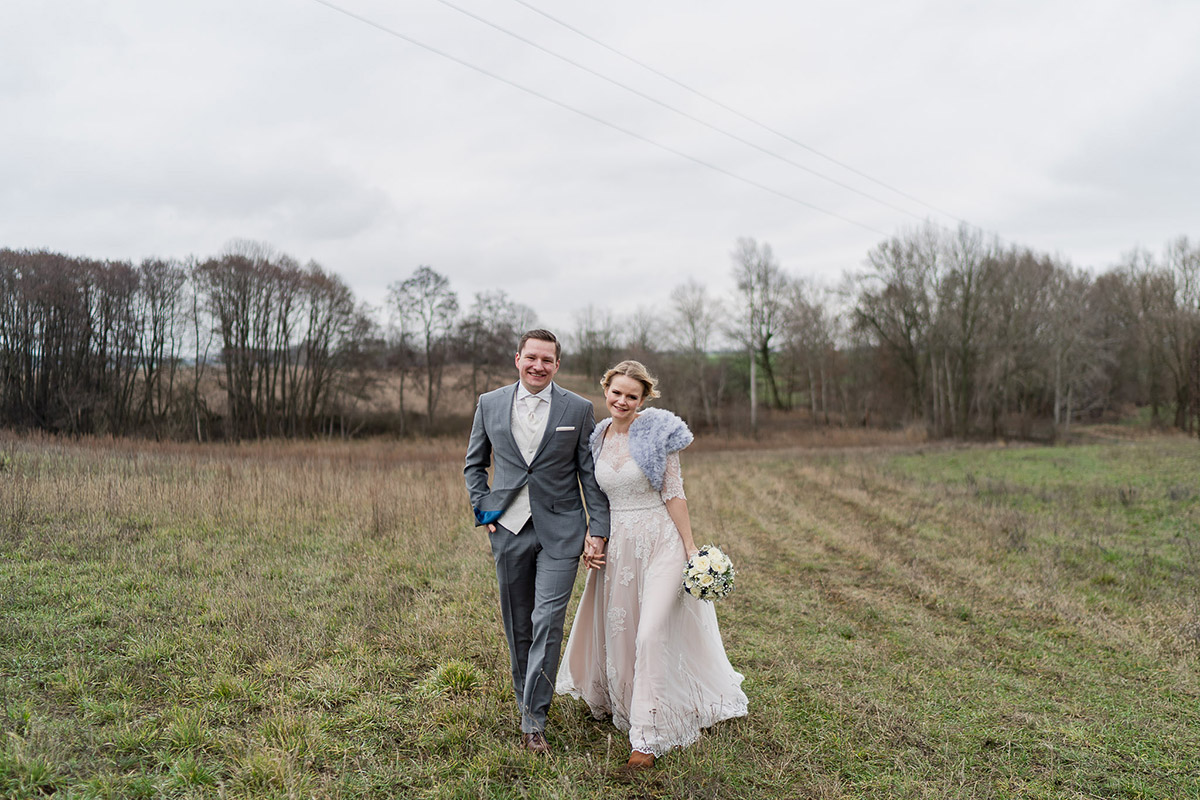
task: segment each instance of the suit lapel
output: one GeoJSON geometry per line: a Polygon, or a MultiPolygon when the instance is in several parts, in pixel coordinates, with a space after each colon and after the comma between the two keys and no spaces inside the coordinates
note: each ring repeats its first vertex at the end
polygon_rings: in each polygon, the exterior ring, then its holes
{"type": "Polygon", "coordinates": [[[521,451],[512,430],[512,412],[518,384],[514,384],[508,387],[502,396],[504,399],[501,404],[502,408],[498,409],[497,413],[503,413],[501,426],[507,435],[507,441],[514,453],[519,456],[521,451]]]}
{"type": "Polygon", "coordinates": [[[556,429],[566,413],[568,401],[566,392],[555,384],[553,384],[551,405],[544,435],[532,461],[536,461],[554,436],[556,429]]]}

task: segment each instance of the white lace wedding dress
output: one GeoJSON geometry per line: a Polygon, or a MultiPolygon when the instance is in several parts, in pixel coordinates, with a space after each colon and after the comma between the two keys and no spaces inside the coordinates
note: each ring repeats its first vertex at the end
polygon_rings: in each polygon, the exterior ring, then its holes
{"type": "Polygon", "coordinates": [[[604,569],[590,571],[558,673],[556,691],[585,700],[597,720],[611,714],[616,727],[628,731],[632,749],[657,756],[697,741],[701,730],[718,722],[747,714],[747,698],[740,687],[744,677],[733,669],[724,651],[713,603],[698,600],[682,591],[681,585],[686,556],[681,538],[667,511],[664,500],[684,496],[678,453],[669,454],[662,492],[656,491],[629,454],[628,435],[609,430],[596,465],[596,479],[609,498],[611,527],[604,569]]]}

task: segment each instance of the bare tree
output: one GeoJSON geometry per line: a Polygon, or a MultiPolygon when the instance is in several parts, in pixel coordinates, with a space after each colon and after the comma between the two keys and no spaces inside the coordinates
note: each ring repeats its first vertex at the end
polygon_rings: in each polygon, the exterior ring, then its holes
{"type": "Polygon", "coordinates": [[[303,365],[291,394],[297,400],[292,415],[293,427],[309,435],[326,429],[326,423],[331,424],[335,415],[343,420],[343,434],[345,413],[338,413],[342,399],[355,399],[366,386],[357,379],[352,389],[346,377],[352,368],[361,343],[371,335],[371,325],[364,309],[356,306],[352,293],[339,276],[325,272],[316,262],[309,262],[302,276],[303,308],[305,312],[304,333],[296,362],[303,365]]]}
{"type": "Polygon", "coordinates": [[[1100,402],[1101,408],[1116,409],[1146,403],[1145,380],[1146,355],[1139,327],[1140,318],[1133,279],[1128,270],[1117,268],[1095,276],[1089,291],[1089,308],[1096,325],[1096,336],[1108,344],[1109,357],[1103,368],[1105,373],[1099,385],[1107,391],[1100,402]]]}
{"type": "Polygon", "coordinates": [[[1166,321],[1176,309],[1176,288],[1172,276],[1158,265],[1150,251],[1136,247],[1125,257],[1124,270],[1129,277],[1138,318],[1136,327],[1146,361],[1145,369],[1149,404],[1151,408],[1151,422],[1156,425],[1161,423],[1160,410],[1166,401],[1165,390],[1171,347],[1169,343],[1172,325],[1166,321]]]}
{"type": "Polygon", "coordinates": [[[458,325],[457,343],[460,359],[470,364],[471,369],[468,379],[472,398],[479,396],[481,380],[486,387],[497,375],[510,373],[516,345],[522,333],[536,326],[536,317],[532,309],[509,299],[503,290],[476,292],[473,305],[458,325]]]}
{"type": "Polygon", "coordinates": [[[255,390],[262,387],[263,352],[267,327],[266,316],[272,299],[267,277],[251,258],[237,254],[227,254],[221,257],[209,259],[198,266],[196,273],[199,286],[205,301],[205,309],[213,318],[213,328],[221,345],[220,356],[229,417],[227,434],[235,438],[264,436],[263,421],[259,412],[259,393],[255,390]]]}
{"type": "Polygon", "coordinates": [[[711,361],[717,337],[725,320],[724,311],[719,300],[710,296],[703,285],[693,279],[676,287],[671,293],[671,313],[668,326],[669,340],[682,359],[685,366],[684,380],[681,387],[685,392],[694,393],[702,412],[705,425],[711,428],[717,425],[716,407],[724,387],[724,370],[711,361]]]}
{"type": "Polygon", "coordinates": [[[981,368],[982,352],[983,315],[989,310],[988,303],[994,295],[997,279],[995,248],[985,245],[979,232],[962,224],[952,236],[946,236],[940,247],[945,276],[935,276],[934,283],[937,287],[935,329],[929,352],[932,422],[936,429],[962,437],[967,435],[970,424],[970,414],[978,384],[977,371],[981,368]]]}
{"type": "Polygon", "coordinates": [[[1053,276],[1051,313],[1047,325],[1050,362],[1047,366],[1053,397],[1053,421],[1067,433],[1075,415],[1101,405],[1107,397],[1107,376],[1112,357],[1113,341],[1104,336],[1102,316],[1097,311],[1098,300],[1089,275],[1064,264],[1053,276]]]}
{"type": "Polygon", "coordinates": [[[27,384],[25,366],[26,357],[30,349],[29,325],[26,321],[25,305],[22,286],[23,274],[21,269],[22,255],[9,249],[0,249],[0,422],[7,424],[17,424],[23,414],[27,384]]]}
{"type": "Polygon", "coordinates": [[[177,264],[161,259],[146,259],[139,266],[139,315],[143,320],[140,345],[142,389],[138,413],[139,423],[150,426],[156,437],[161,437],[163,425],[172,413],[175,396],[175,381],[183,346],[185,316],[183,306],[187,272],[177,264]]]}
{"type": "Polygon", "coordinates": [[[321,415],[330,436],[339,431],[344,439],[358,434],[367,423],[368,419],[358,414],[360,406],[368,402],[378,391],[387,358],[387,347],[380,334],[380,328],[375,319],[374,308],[360,303],[353,310],[339,334],[339,341],[329,361],[337,367],[331,374],[331,387],[328,394],[333,400],[328,410],[321,415]],[[358,422],[351,427],[351,417],[359,416],[358,422]]]}
{"type": "Polygon", "coordinates": [[[784,332],[784,349],[790,366],[789,375],[799,371],[805,376],[811,417],[814,426],[820,415],[829,423],[829,386],[836,328],[836,320],[830,309],[829,293],[811,281],[796,280],[789,294],[784,332]]]}
{"type": "Polygon", "coordinates": [[[415,345],[415,334],[412,321],[392,307],[390,314],[390,323],[388,329],[387,357],[386,361],[388,368],[396,374],[398,379],[397,398],[398,422],[398,433],[403,436],[407,433],[406,389],[407,377],[415,369],[419,359],[415,345]]]}
{"type": "Polygon", "coordinates": [[[400,318],[410,321],[416,333],[423,356],[423,377],[426,389],[426,434],[432,435],[435,425],[437,408],[442,388],[442,380],[448,354],[449,336],[453,329],[459,306],[457,296],[450,288],[448,278],[423,264],[408,279],[389,285],[389,303],[400,318]]]}
{"type": "Polygon", "coordinates": [[[197,442],[203,442],[207,435],[211,436],[211,425],[214,415],[203,392],[204,378],[210,363],[210,352],[216,336],[216,328],[211,316],[206,313],[203,285],[204,275],[201,270],[201,263],[191,258],[186,267],[189,277],[189,289],[185,304],[185,325],[190,333],[189,344],[193,359],[193,366],[190,385],[187,391],[188,417],[197,442]]]}
{"type": "MultiPolygon", "coordinates": [[[[194,271],[206,312],[213,317],[211,324],[221,344],[221,361],[229,415],[228,434],[235,437],[293,436],[311,431],[313,420],[305,415],[305,401],[314,374],[305,360],[314,357],[313,349],[301,345],[313,332],[307,326],[321,323],[322,285],[327,280],[319,269],[305,272],[291,256],[279,253],[262,243],[235,241],[221,257],[207,260],[194,271]]],[[[317,373],[323,382],[327,373],[317,373]]]]}
{"type": "Polygon", "coordinates": [[[1193,344],[1190,364],[1191,386],[1191,401],[1192,411],[1191,415],[1198,437],[1200,437],[1200,339],[1193,344]]]}
{"type": "Polygon", "coordinates": [[[618,341],[616,328],[611,312],[589,305],[575,314],[575,327],[568,340],[573,355],[578,359],[580,367],[591,380],[599,380],[607,368],[611,366],[618,348],[618,341]]]}
{"type": "Polygon", "coordinates": [[[904,376],[909,420],[924,417],[928,351],[932,329],[937,263],[929,258],[935,251],[923,246],[920,236],[894,237],[880,244],[868,254],[869,271],[856,276],[855,324],[861,330],[868,333],[884,347],[898,363],[904,376]]]}
{"type": "Polygon", "coordinates": [[[980,413],[989,420],[991,434],[996,437],[1004,433],[1003,421],[1007,415],[1016,413],[1022,435],[1028,435],[1028,429],[1046,395],[1047,380],[1045,365],[1050,363],[1051,322],[1054,314],[1054,287],[1059,268],[1053,259],[1024,248],[1011,248],[998,258],[996,287],[985,315],[983,345],[987,368],[982,377],[986,402],[981,404],[980,413]]]}
{"type": "Polygon", "coordinates": [[[1196,343],[1200,341],[1200,245],[1194,245],[1185,237],[1179,237],[1165,247],[1163,269],[1170,287],[1168,302],[1158,315],[1167,364],[1174,385],[1175,405],[1175,427],[1190,432],[1192,428],[1191,403],[1191,359],[1196,343]]]}
{"type": "Polygon", "coordinates": [[[662,346],[662,321],[658,312],[654,307],[642,305],[626,318],[622,327],[625,335],[623,345],[632,356],[647,363],[662,346]]]}
{"type": "Polygon", "coordinates": [[[734,264],[733,275],[738,293],[729,329],[730,336],[746,348],[750,356],[751,428],[757,430],[757,383],[756,366],[761,365],[772,405],[778,409],[786,406],[779,391],[775,373],[774,353],[784,322],[787,294],[790,281],[777,262],[769,244],[759,245],[753,238],[740,238],[732,255],[734,264]]]}

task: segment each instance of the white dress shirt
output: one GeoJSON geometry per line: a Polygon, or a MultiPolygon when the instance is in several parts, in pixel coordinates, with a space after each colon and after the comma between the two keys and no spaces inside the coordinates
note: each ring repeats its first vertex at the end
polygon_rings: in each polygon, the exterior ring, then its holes
{"type": "MultiPolygon", "coordinates": [[[[511,427],[514,438],[527,464],[531,464],[544,435],[549,415],[553,383],[538,393],[531,393],[523,384],[519,382],[511,411],[511,427]]],[[[528,484],[525,484],[514,498],[497,523],[514,534],[518,533],[531,516],[531,507],[528,484]]]]}

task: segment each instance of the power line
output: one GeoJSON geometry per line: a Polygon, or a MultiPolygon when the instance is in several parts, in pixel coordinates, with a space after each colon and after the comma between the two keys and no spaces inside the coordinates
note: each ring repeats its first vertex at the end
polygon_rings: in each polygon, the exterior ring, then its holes
{"type": "Polygon", "coordinates": [[[729,105],[702,92],[642,61],[629,55],[576,27],[523,0],[512,0],[517,3],[632,63],[652,73],[762,129],[831,163],[928,209],[970,227],[978,227],[952,213],[945,211],[831,156],[768,125],[729,105]]]}
{"type": "Polygon", "coordinates": [[[435,1],[559,60],[707,128],[767,155],[858,195],[919,220],[925,220],[922,216],[822,173],[768,149],[754,142],[689,113],[561,54],[551,50],[517,33],[446,0],[435,1]]]}
{"type": "Polygon", "coordinates": [[[506,78],[361,15],[326,0],[312,0],[317,3],[385,33],[514,88],[657,148],[799,205],[885,237],[890,236],[886,232],[803,200],[799,198],[723,168],[608,121],[595,115],[506,78]]]}

